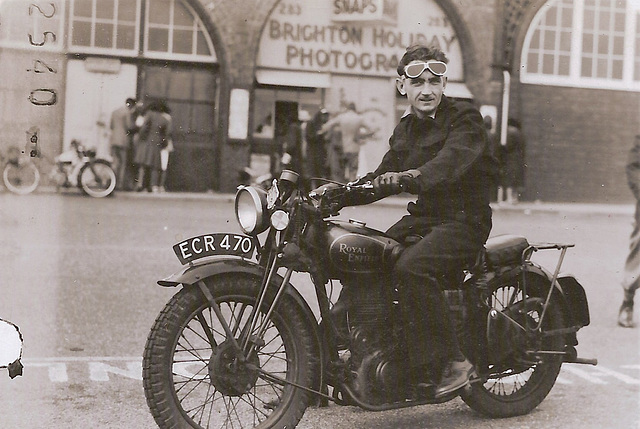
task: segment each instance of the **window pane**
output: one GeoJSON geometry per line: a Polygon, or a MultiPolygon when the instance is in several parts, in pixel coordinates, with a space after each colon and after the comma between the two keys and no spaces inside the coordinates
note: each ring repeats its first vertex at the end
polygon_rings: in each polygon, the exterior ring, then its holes
{"type": "Polygon", "coordinates": [[[153,51],[162,52],[168,52],[168,29],[150,28],[149,33],[148,42],[149,50],[153,51]]]}
{"type": "Polygon", "coordinates": [[[592,77],[592,60],[589,58],[583,58],[582,60],[581,75],[583,77],[592,77]]]}
{"type": "Polygon", "coordinates": [[[527,72],[530,73],[538,73],[538,58],[536,54],[529,53],[527,63],[527,72]]]}
{"type": "Polygon", "coordinates": [[[117,49],[135,49],[135,27],[127,25],[118,25],[117,44],[117,49]]]}
{"type": "Polygon", "coordinates": [[[599,27],[601,31],[608,31],[610,28],[610,20],[611,16],[609,12],[607,11],[603,11],[600,13],[599,22],[599,27]]]}
{"type": "Polygon", "coordinates": [[[138,14],[137,5],[135,0],[119,0],[118,7],[118,21],[127,21],[132,22],[138,20],[138,14]]]}
{"type": "Polygon", "coordinates": [[[544,36],[544,47],[545,51],[554,51],[555,49],[555,32],[551,31],[545,31],[544,36]]]}
{"type": "Polygon", "coordinates": [[[553,55],[549,54],[545,54],[544,56],[543,54],[543,68],[542,72],[545,74],[554,74],[554,59],[553,55]]]}
{"type": "Polygon", "coordinates": [[[174,16],[174,25],[179,26],[187,26],[192,27],[193,25],[194,18],[192,14],[181,1],[176,1],[175,5],[174,16]]]}
{"type": "Polygon", "coordinates": [[[610,76],[614,79],[622,79],[623,75],[623,61],[621,60],[614,60],[612,63],[612,76],[610,76]]]}
{"type": "Polygon", "coordinates": [[[561,75],[565,76],[569,76],[570,72],[570,57],[564,55],[559,57],[558,62],[558,74],[561,75]]]}
{"type": "Polygon", "coordinates": [[[205,35],[202,31],[198,31],[197,36],[197,47],[196,54],[199,55],[211,55],[211,54],[205,35]]]}
{"type": "Polygon", "coordinates": [[[624,52],[624,37],[618,36],[613,38],[613,55],[618,55],[622,56],[624,52]]]}
{"type": "Polygon", "coordinates": [[[604,59],[598,59],[597,62],[597,77],[600,78],[604,78],[608,77],[608,62],[604,59]]]}
{"type": "Polygon", "coordinates": [[[152,23],[170,25],[170,0],[152,0],[150,4],[148,15],[149,15],[149,22],[152,23]]]}
{"type": "Polygon", "coordinates": [[[74,10],[73,12],[75,17],[92,17],[92,0],[74,0],[74,10]]]}
{"type": "Polygon", "coordinates": [[[585,10],[584,13],[584,29],[587,30],[593,30],[595,26],[595,14],[593,10],[585,10]]]}
{"type": "Polygon", "coordinates": [[[533,34],[532,39],[531,37],[530,49],[539,49],[540,47],[540,30],[538,30],[536,29],[533,34]]]}
{"type": "Polygon", "coordinates": [[[609,37],[606,35],[599,35],[598,38],[598,54],[605,55],[609,52],[609,37]]]}
{"type": "Polygon", "coordinates": [[[99,19],[114,19],[114,0],[100,0],[96,2],[96,17],[99,19]]]}
{"type": "Polygon", "coordinates": [[[562,32],[560,38],[561,36],[560,43],[560,51],[565,52],[570,52],[571,48],[571,33],[569,32],[562,32]]]}
{"type": "Polygon", "coordinates": [[[109,48],[113,47],[113,24],[107,24],[97,23],[95,27],[96,31],[95,36],[95,46],[98,47],[109,48]]]}
{"type": "Polygon", "coordinates": [[[582,52],[585,53],[592,53],[594,49],[594,39],[592,34],[584,34],[583,37],[583,47],[582,52]]]}
{"type": "Polygon", "coordinates": [[[72,44],[79,46],[90,46],[91,42],[91,25],[89,22],[75,21],[72,28],[72,44]]]}
{"type": "Polygon", "coordinates": [[[173,35],[173,53],[192,54],[192,42],[193,32],[190,30],[174,30],[173,35]]]}

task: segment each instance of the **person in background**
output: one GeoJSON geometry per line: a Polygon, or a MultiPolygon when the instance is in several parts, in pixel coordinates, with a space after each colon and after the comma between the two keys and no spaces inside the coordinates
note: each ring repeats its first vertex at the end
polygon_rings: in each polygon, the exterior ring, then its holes
{"type": "Polygon", "coordinates": [[[130,161],[130,148],[133,144],[134,117],[136,105],[136,100],[132,98],[127,98],[125,104],[112,112],[110,120],[110,150],[113,161],[113,165],[119,187],[119,189],[127,189],[128,173],[128,165],[130,161]]]}
{"type": "Polygon", "coordinates": [[[501,185],[502,183],[502,162],[501,158],[502,154],[502,148],[498,137],[498,133],[493,130],[493,118],[488,115],[483,117],[483,120],[487,134],[490,140],[491,153],[498,163],[498,176],[492,188],[492,200],[495,200],[500,203],[504,198],[504,191],[501,185]]]}
{"type": "Polygon", "coordinates": [[[159,176],[161,169],[161,149],[166,146],[167,141],[169,122],[163,114],[162,102],[154,99],[147,107],[144,117],[143,123],[138,132],[138,141],[136,146],[134,162],[138,167],[138,173],[136,183],[136,191],[140,191],[146,190],[150,192],[155,188],[157,190],[159,176]]]}
{"type": "Polygon", "coordinates": [[[356,179],[360,146],[363,143],[362,136],[373,135],[375,132],[368,127],[363,116],[357,112],[355,103],[349,103],[346,110],[330,120],[323,125],[319,133],[323,135],[334,128],[338,129],[341,135],[342,151],[342,180],[350,181],[356,179]]]}
{"type": "Polygon", "coordinates": [[[520,122],[513,118],[509,118],[508,121],[506,144],[502,149],[501,158],[503,170],[501,175],[502,181],[502,188],[504,189],[507,204],[516,204],[519,200],[519,195],[523,189],[524,185],[525,153],[525,142],[521,131],[520,122]]]}
{"type": "Polygon", "coordinates": [[[171,111],[167,104],[164,101],[160,102],[161,113],[168,123],[165,134],[165,138],[161,152],[161,171],[157,191],[162,192],[167,192],[165,187],[166,183],[167,170],[170,156],[174,149],[172,135],[172,124],[171,111]]]}
{"type": "Polygon", "coordinates": [[[626,259],[624,269],[624,277],[622,283],[624,294],[623,301],[618,313],[618,325],[623,327],[630,328],[634,327],[633,315],[634,299],[636,291],[640,286],[640,134],[635,137],[634,144],[628,154],[628,158],[626,166],[626,174],[628,185],[634,195],[636,202],[635,209],[634,228],[631,234],[629,244],[629,252],[626,259]]]}
{"type": "Polygon", "coordinates": [[[312,118],[307,124],[305,132],[307,145],[308,173],[309,177],[325,177],[328,175],[327,166],[327,142],[325,134],[319,134],[320,129],[329,119],[329,113],[325,108],[321,108],[312,118]]]}

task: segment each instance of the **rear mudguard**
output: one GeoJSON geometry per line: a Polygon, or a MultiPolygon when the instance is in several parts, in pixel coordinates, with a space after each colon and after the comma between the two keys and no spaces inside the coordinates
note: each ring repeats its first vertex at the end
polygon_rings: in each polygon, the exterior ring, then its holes
{"type": "MultiPolygon", "coordinates": [[[[588,304],[586,294],[583,287],[574,276],[566,274],[560,274],[558,277],[554,287],[560,297],[567,316],[566,323],[568,327],[573,327],[580,328],[589,325],[590,319],[588,304]]],[[[540,276],[550,282],[552,281],[553,275],[543,268],[535,263],[530,262],[517,267],[499,276],[496,280],[507,280],[511,278],[516,278],[524,273],[528,275],[540,276]]]]}
{"type": "MultiPolygon", "coordinates": [[[[185,287],[191,287],[199,281],[212,277],[234,273],[252,276],[254,276],[261,280],[264,276],[264,268],[254,262],[238,257],[219,257],[214,259],[208,259],[196,262],[184,267],[179,271],[164,279],[157,281],[158,285],[165,287],[175,287],[181,284],[185,287]]],[[[292,297],[301,310],[307,322],[309,328],[313,333],[321,364],[325,361],[324,356],[325,352],[322,345],[322,341],[318,323],[313,313],[308,304],[296,288],[289,284],[285,292],[288,295],[292,297]]],[[[272,282],[279,285],[283,280],[282,276],[276,273],[272,282]]],[[[313,386],[318,391],[320,386],[313,386]]],[[[324,367],[321,373],[324,374],[324,367]]]]}

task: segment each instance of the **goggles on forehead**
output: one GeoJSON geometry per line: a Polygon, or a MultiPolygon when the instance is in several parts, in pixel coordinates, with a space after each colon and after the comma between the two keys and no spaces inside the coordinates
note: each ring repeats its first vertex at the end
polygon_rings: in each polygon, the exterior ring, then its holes
{"type": "Polygon", "coordinates": [[[408,64],[410,65],[405,66],[404,73],[406,77],[414,79],[419,77],[425,70],[429,70],[433,74],[436,76],[443,76],[447,70],[447,66],[445,62],[434,60],[428,60],[430,61],[408,64]]]}

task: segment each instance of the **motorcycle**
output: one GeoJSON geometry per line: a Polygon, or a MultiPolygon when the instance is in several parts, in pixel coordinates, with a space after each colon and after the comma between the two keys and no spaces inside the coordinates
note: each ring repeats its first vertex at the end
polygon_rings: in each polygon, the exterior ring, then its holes
{"type": "Polygon", "coordinates": [[[77,140],[72,140],[70,149],[62,153],[55,158],[56,168],[51,171],[51,179],[56,185],[57,189],[64,188],[78,187],[87,195],[97,198],[107,197],[114,192],[116,185],[116,175],[112,167],[110,162],[104,159],[97,158],[97,152],[93,149],[85,149],[83,145],[77,140]]]}
{"type": "Polygon", "coordinates": [[[267,191],[258,186],[239,186],[235,199],[236,218],[244,234],[214,232],[177,242],[173,249],[184,268],[157,283],[164,287],[181,287],[161,311],[149,333],[143,356],[143,382],[147,403],[156,422],[161,428],[187,427],[294,428],[309,405],[335,403],[376,411],[447,402],[459,396],[473,409],[495,418],[526,414],[539,405],[551,390],[563,363],[597,364],[596,360],[577,357],[577,331],[591,322],[585,290],[573,276],[559,274],[569,243],[530,244],[525,237],[510,235],[490,237],[475,264],[448,281],[445,293],[464,354],[475,364],[477,376],[467,386],[444,397],[416,392],[406,371],[406,346],[400,323],[397,282],[393,272],[394,262],[411,241],[401,243],[359,221],[330,220],[353,196],[371,197],[373,185],[327,183],[310,192],[302,188],[297,172],[284,170],[267,191]],[[310,273],[320,314],[317,320],[305,299],[290,282],[293,271],[310,273]],[[553,274],[531,260],[533,253],[549,249],[561,251],[553,274]],[[340,298],[336,299],[338,288],[333,281],[341,282],[340,298]]]}

